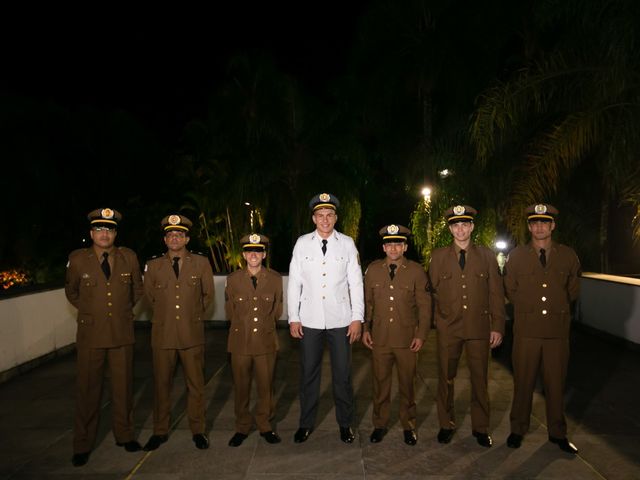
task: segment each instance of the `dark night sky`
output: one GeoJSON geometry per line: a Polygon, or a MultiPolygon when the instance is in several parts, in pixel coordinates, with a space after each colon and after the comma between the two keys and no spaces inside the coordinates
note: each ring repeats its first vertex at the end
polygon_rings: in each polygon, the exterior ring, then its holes
{"type": "Polygon", "coordinates": [[[343,71],[360,15],[365,10],[364,1],[351,2],[324,2],[311,8],[308,3],[256,2],[260,6],[239,2],[233,8],[216,6],[212,10],[172,9],[138,12],[125,11],[87,12],[42,12],[40,19],[19,13],[7,18],[0,37],[3,45],[1,49],[5,73],[0,82],[0,88],[10,94],[15,93],[40,100],[49,99],[72,108],[78,106],[127,110],[166,139],[177,137],[186,120],[204,113],[208,96],[220,79],[228,58],[237,52],[264,53],[273,57],[279,68],[297,78],[309,89],[322,89],[326,81],[343,71]]]}
{"type": "MultiPolygon", "coordinates": [[[[313,3],[286,0],[273,2],[215,2],[203,7],[151,4],[147,7],[129,4],[85,4],[80,7],[59,4],[4,6],[0,22],[0,99],[15,96],[21,99],[14,104],[30,106],[26,113],[42,111],[44,120],[49,110],[48,101],[71,112],[69,117],[94,120],[104,115],[106,120],[133,117],[142,128],[155,134],[154,142],[140,141],[139,146],[158,145],[163,151],[155,158],[156,150],[146,157],[157,163],[157,157],[174,157],[187,121],[207,115],[208,100],[223,80],[225,68],[230,58],[237,53],[264,54],[273,58],[278,68],[296,78],[305,93],[323,98],[331,81],[347,71],[359,24],[373,0],[329,0],[313,3]],[[129,115],[111,115],[120,110],[129,115]]],[[[497,0],[484,4],[463,0],[459,2],[441,2],[442,17],[449,22],[439,25],[452,52],[475,53],[476,62],[463,55],[454,55],[446,61],[442,91],[437,92],[438,100],[446,99],[454,116],[472,106],[474,91],[510,65],[505,59],[513,59],[517,66],[520,44],[509,40],[520,38],[519,24],[512,26],[517,35],[511,36],[508,19],[518,18],[519,4],[497,0]],[[496,31],[493,36],[484,18],[493,18],[496,31]],[[473,34],[484,40],[470,43],[467,33],[473,34]]],[[[48,170],[37,164],[47,192],[33,191],[22,201],[34,203],[31,211],[38,211],[40,204],[50,206],[46,194],[59,197],[60,186],[46,183],[48,170]]],[[[56,178],[74,182],[82,173],[70,172],[65,149],[51,141],[59,156],[41,156],[60,163],[48,168],[61,170],[56,178]]],[[[145,160],[127,180],[139,190],[152,191],[152,166],[145,160]]],[[[74,192],[71,208],[59,200],[59,207],[83,211],[95,206],[91,196],[74,192]]],[[[32,135],[44,152],[48,147],[48,135],[32,135]]],[[[11,219],[20,215],[7,203],[0,210],[11,219]]],[[[0,182],[14,182],[10,168],[0,182]]],[[[438,120],[446,127],[448,118],[444,116],[438,120]]],[[[27,168],[15,168],[16,172],[31,171],[27,168]]],[[[53,127],[51,137],[55,137],[57,130],[53,127]]]]}
{"type": "MultiPolygon", "coordinates": [[[[55,245],[47,245],[51,264],[61,265],[68,251],[79,246],[76,240],[86,233],[83,213],[105,203],[124,210],[133,190],[141,198],[158,201],[156,187],[181,145],[185,124],[208,114],[209,100],[225,79],[225,69],[235,53],[271,57],[279,69],[295,78],[307,94],[323,96],[330,81],[345,72],[358,24],[367,4],[363,0],[343,2],[330,1],[312,5],[299,2],[234,2],[215,3],[207,10],[181,5],[134,12],[134,6],[92,5],[81,9],[58,5],[25,11],[29,7],[10,5],[0,19],[0,100],[9,99],[2,121],[12,122],[15,117],[26,126],[7,129],[17,138],[4,149],[17,157],[37,159],[11,165],[0,180],[2,186],[19,177],[28,194],[15,205],[0,205],[1,211],[28,241],[9,245],[8,236],[0,236],[0,264],[14,265],[14,258],[34,260],[44,255],[34,255],[44,227],[38,216],[49,207],[68,217],[63,226],[56,226],[55,245]],[[100,148],[110,141],[94,128],[115,118],[141,137],[124,157],[109,158],[113,172],[127,172],[113,184],[100,173],[105,155],[117,155],[120,144],[105,153],[100,148]],[[64,122],[87,119],[92,143],[84,144],[84,138],[68,137],[81,130],[49,123],[51,118],[64,122]],[[135,157],[136,146],[155,148],[135,157]],[[96,161],[85,165],[83,152],[96,161]],[[25,117],[13,111],[16,105],[24,109],[25,117]],[[21,142],[34,146],[20,151],[21,142]]],[[[122,244],[133,243],[146,257],[153,241],[130,237],[134,231],[121,235],[122,244]]],[[[113,130],[119,140],[127,141],[126,132],[113,130]]],[[[130,222],[136,218],[129,208],[126,215],[130,222]]]]}

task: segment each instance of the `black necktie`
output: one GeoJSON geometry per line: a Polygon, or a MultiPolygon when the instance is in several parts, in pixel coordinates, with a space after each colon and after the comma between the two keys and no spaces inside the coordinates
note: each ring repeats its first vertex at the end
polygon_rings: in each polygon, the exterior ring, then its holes
{"type": "Polygon", "coordinates": [[[250,277],[254,288],[255,290],[257,287],[257,278],[256,276],[252,276],[250,277]]]}
{"type": "Polygon", "coordinates": [[[464,270],[464,269],[466,262],[466,251],[463,249],[460,250],[459,264],[461,269],[464,270]]]}
{"type": "Polygon", "coordinates": [[[541,265],[544,267],[546,267],[546,252],[544,248],[541,248],[539,257],[541,265]]]}
{"type": "Polygon", "coordinates": [[[101,268],[107,280],[110,278],[111,273],[111,269],[109,264],[108,259],[109,254],[107,252],[103,252],[102,256],[103,260],[101,264],[101,268]]]}
{"type": "Polygon", "coordinates": [[[391,280],[393,280],[395,275],[395,271],[397,267],[397,265],[392,263],[392,264],[389,265],[389,275],[391,280]]]}
{"type": "Polygon", "coordinates": [[[179,263],[180,257],[176,256],[177,257],[173,257],[173,262],[172,266],[176,277],[177,279],[179,276],[179,263]]]}
{"type": "Polygon", "coordinates": [[[323,255],[325,255],[327,250],[327,241],[328,240],[324,239],[322,241],[322,249],[323,255]]]}

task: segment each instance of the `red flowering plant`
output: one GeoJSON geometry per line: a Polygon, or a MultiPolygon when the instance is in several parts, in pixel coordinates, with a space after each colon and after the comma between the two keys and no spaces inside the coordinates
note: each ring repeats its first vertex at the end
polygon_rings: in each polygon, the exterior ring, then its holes
{"type": "Polygon", "coordinates": [[[9,269],[11,270],[0,271],[0,286],[2,290],[7,290],[12,287],[17,286],[26,285],[29,283],[29,279],[27,273],[23,271],[15,269],[9,269]]]}

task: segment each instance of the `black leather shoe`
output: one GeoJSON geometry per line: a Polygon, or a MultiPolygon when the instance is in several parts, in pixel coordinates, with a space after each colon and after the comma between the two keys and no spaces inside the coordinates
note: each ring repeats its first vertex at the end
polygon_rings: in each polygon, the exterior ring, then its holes
{"type": "Polygon", "coordinates": [[[515,449],[520,448],[523,438],[523,436],[518,434],[512,433],[511,433],[507,439],[507,445],[509,448],[513,448],[515,449]]]}
{"type": "Polygon", "coordinates": [[[153,434],[149,439],[143,448],[144,451],[152,451],[158,449],[161,444],[165,443],[168,439],[168,435],[157,435],[153,434]]]}
{"type": "Polygon", "coordinates": [[[78,467],[85,465],[88,461],[91,452],[83,452],[81,453],[75,453],[72,457],[72,462],[73,466],[78,467]]]}
{"type": "Polygon", "coordinates": [[[233,447],[237,447],[241,445],[246,438],[248,438],[248,435],[237,432],[236,432],[233,437],[229,440],[228,445],[233,447]]]}
{"type": "Polygon", "coordinates": [[[404,437],[404,442],[408,445],[412,445],[410,446],[416,445],[417,441],[417,437],[415,431],[413,430],[405,430],[403,431],[404,437]]]}
{"type": "Polygon", "coordinates": [[[278,434],[273,431],[269,431],[265,432],[261,432],[260,435],[261,436],[265,439],[267,443],[272,444],[276,444],[281,442],[281,439],[278,434]]]}
{"type": "Polygon", "coordinates": [[[487,433],[475,432],[477,431],[472,431],[472,435],[476,438],[478,444],[484,447],[488,448],[492,446],[492,440],[491,436],[487,433]]]}
{"type": "Polygon", "coordinates": [[[191,437],[197,449],[203,450],[209,448],[209,441],[206,435],[202,433],[198,434],[195,434],[191,437]]]}
{"type": "Polygon", "coordinates": [[[355,436],[351,428],[352,427],[340,427],[339,432],[340,430],[340,439],[345,443],[351,443],[355,440],[355,436]]]}
{"type": "Polygon", "coordinates": [[[444,444],[446,444],[450,443],[453,437],[455,430],[453,429],[449,429],[441,428],[438,433],[437,438],[438,442],[444,444]]]}
{"type": "Polygon", "coordinates": [[[566,438],[557,438],[549,436],[549,440],[550,442],[558,445],[561,450],[565,452],[571,454],[575,454],[579,453],[577,447],[566,438]]]}
{"type": "Polygon", "coordinates": [[[373,443],[378,443],[382,441],[387,432],[387,429],[383,428],[375,428],[371,434],[370,437],[370,442],[373,443]]]}
{"type": "Polygon", "coordinates": [[[116,445],[120,447],[124,447],[127,452],[136,452],[142,450],[142,446],[135,440],[131,440],[133,441],[123,442],[116,442],[116,445]]]}
{"type": "Polygon", "coordinates": [[[295,432],[294,437],[294,442],[297,443],[302,443],[306,441],[309,437],[312,431],[312,429],[308,428],[300,428],[295,432]]]}

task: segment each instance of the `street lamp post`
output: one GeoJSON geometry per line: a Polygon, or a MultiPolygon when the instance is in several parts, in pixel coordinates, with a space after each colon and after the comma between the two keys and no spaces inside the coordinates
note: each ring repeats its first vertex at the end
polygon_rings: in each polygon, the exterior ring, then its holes
{"type": "Polygon", "coordinates": [[[426,185],[421,192],[422,193],[425,207],[425,210],[427,214],[427,242],[429,246],[430,251],[432,247],[432,240],[431,209],[431,201],[432,189],[426,185]]]}

